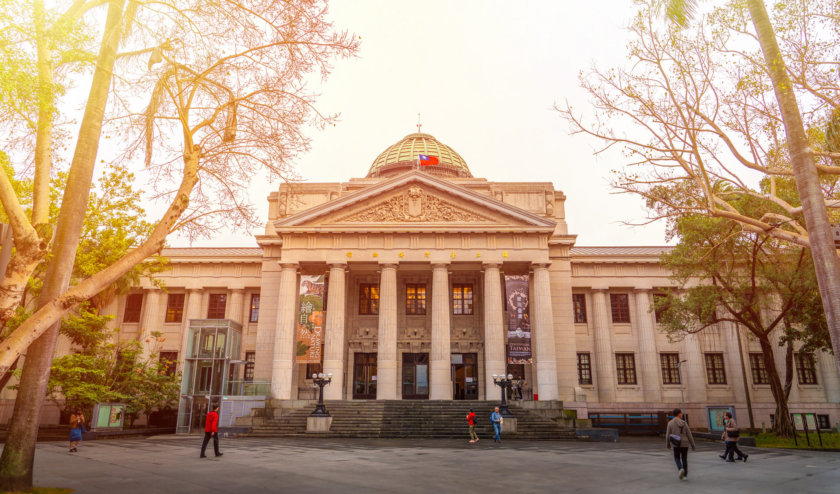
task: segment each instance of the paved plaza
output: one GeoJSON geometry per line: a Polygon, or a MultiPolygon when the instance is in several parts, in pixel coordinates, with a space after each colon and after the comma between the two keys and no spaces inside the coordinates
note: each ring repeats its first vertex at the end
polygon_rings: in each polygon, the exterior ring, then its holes
{"type": "Polygon", "coordinates": [[[625,439],[618,443],[508,441],[498,446],[486,438],[476,446],[457,440],[396,440],[266,439],[262,438],[222,439],[223,458],[198,459],[201,437],[160,436],[146,439],[103,440],[83,443],[78,453],[68,454],[64,443],[39,443],[36,458],[36,485],[72,488],[78,493],[250,493],[273,492],[304,493],[463,493],[480,492],[513,493],[591,492],[598,493],[715,492],[760,493],[840,493],[840,453],[743,448],[750,456],[748,463],[723,463],[718,457],[723,445],[700,441],[697,452],[689,455],[689,481],[679,482],[670,451],[664,449],[664,440],[651,438],[625,439]]]}

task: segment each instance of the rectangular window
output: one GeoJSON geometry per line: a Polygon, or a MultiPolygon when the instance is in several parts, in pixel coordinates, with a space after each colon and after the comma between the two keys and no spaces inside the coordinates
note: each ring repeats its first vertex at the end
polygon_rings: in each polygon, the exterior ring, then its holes
{"type": "Polygon", "coordinates": [[[159,355],[159,360],[161,364],[165,367],[165,374],[168,376],[174,376],[176,373],[177,364],[178,360],[178,351],[161,351],[159,355]]]}
{"type": "Polygon", "coordinates": [[[587,321],[586,303],[585,294],[573,294],[573,301],[574,323],[586,323],[587,321]]]}
{"type": "Polygon", "coordinates": [[[473,284],[453,284],[452,303],[453,301],[453,315],[473,315],[473,284]]]}
{"type": "Polygon", "coordinates": [[[360,284],[359,309],[359,315],[377,315],[379,312],[379,284],[360,284]]]}
{"type": "Polygon", "coordinates": [[[666,299],[667,301],[667,295],[660,293],[653,294],[654,310],[655,320],[658,324],[661,320],[661,316],[667,308],[663,304],[666,299]]]}
{"type": "Polygon", "coordinates": [[[636,379],[635,358],[633,353],[616,353],[615,356],[616,360],[617,380],[618,384],[633,385],[637,383],[636,379]]]}
{"type": "Polygon", "coordinates": [[[764,358],[762,353],[750,353],[749,358],[752,377],[753,384],[769,384],[769,380],[765,363],[764,358]]]}
{"type": "Polygon", "coordinates": [[[825,414],[820,414],[816,416],[817,420],[817,424],[819,429],[831,429],[831,427],[829,415],[825,414]]]}
{"type": "Polygon", "coordinates": [[[610,298],[612,317],[612,323],[630,323],[629,297],[628,294],[610,294],[610,298]]]}
{"type": "Polygon", "coordinates": [[[207,319],[225,319],[226,300],[227,294],[210,294],[209,299],[207,315],[207,319]]]}
{"type": "Polygon", "coordinates": [[[705,359],[708,384],[726,384],[726,379],[723,353],[705,353],[705,359]]]}
{"type": "Polygon", "coordinates": [[[185,294],[168,294],[167,301],[167,307],[165,319],[165,323],[177,323],[181,322],[183,317],[185,294]]]}
{"type": "Polygon", "coordinates": [[[250,307],[249,318],[249,322],[253,323],[258,322],[259,317],[260,297],[260,293],[256,293],[251,295],[250,307]]]}
{"type": "Polygon", "coordinates": [[[799,352],[795,354],[795,361],[799,384],[812,385],[818,384],[816,375],[815,362],[812,354],[808,353],[799,352]]]}
{"type": "Polygon", "coordinates": [[[406,315],[426,315],[426,284],[406,284],[406,315]]]}
{"type": "Polygon", "coordinates": [[[250,382],[254,380],[255,353],[256,352],[246,352],[245,357],[244,373],[243,377],[244,381],[250,382]]]}
{"type": "Polygon", "coordinates": [[[590,353],[577,353],[577,364],[579,384],[582,385],[590,385],[593,383],[592,379],[590,353]]]}
{"type": "Polygon", "coordinates": [[[663,384],[680,384],[679,359],[679,353],[660,353],[661,368],[662,374],[663,384]]]}
{"type": "Polygon", "coordinates": [[[127,294],[123,322],[126,323],[139,323],[142,309],[143,295],[142,293],[127,294]]]}

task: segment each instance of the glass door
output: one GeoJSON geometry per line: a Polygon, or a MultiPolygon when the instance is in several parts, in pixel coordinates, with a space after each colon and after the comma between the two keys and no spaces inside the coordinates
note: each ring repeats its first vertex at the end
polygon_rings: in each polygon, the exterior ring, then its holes
{"type": "Polygon", "coordinates": [[[451,358],[452,364],[453,400],[478,400],[478,377],[477,354],[473,353],[468,354],[452,354],[451,358]]]}
{"type": "Polygon", "coordinates": [[[428,376],[429,366],[429,353],[404,353],[402,357],[402,399],[428,399],[429,395],[429,380],[428,376]]]}
{"type": "Polygon", "coordinates": [[[354,353],[354,360],[353,395],[353,399],[376,399],[377,369],[377,353],[354,353]]]}

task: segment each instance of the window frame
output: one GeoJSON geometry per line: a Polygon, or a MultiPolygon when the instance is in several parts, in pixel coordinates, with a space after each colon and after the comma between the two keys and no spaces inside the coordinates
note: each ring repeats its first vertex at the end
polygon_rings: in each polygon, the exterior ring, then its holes
{"type": "Polygon", "coordinates": [[[802,352],[801,351],[794,354],[794,359],[798,380],[798,384],[803,385],[818,385],[819,381],[817,377],[816,365],[816,361],[812,353],[802,352]]]}
{"type": "Polygon", "coordinates": [[[172,376],[176,375],[177,369],[179,352],[174,350],[171,351],[162,351],[158,353],[158,358],[159,363],[167,365],[166,366],[165,374],[168,376],[172,376]],[[170,358],[168,357],[174,355],[174,358],[170,358]]]}
{"type": "Polygon", "coordinates": [[[472,283],[453,283],[452,288],[452,311],[453,315],[474,315],[474,287],[472,283]],[[460,309],[458,306],[458,302],[460,302],[460,309]]]}
{"type": "Polygon", "coordinates": [[[610,301],[612,321],[615,324],[630,324],[631,322],[629,298],[629,294],[625,293],[610,293],[610,301]],[[626,307],[620,304],[615,302],[623,299],[626,303],[626,307]]]}
{"type": "Polygon", "coordinates": [[[140,323],[144,301],[144,295],[141,291],[140,293],[131,293],[127,295],[123,315],[122,323],[140,323]],[[140,300],[136,308],[129,303],[133,300],[140,300]],[[131,315],[131,319],[129,319],[129,315],[131,315]]]}
{"type": "Polygon", "coordinates": [[[574,324],[584,324],[588,323],[588,320],[586,306],[586,294],[582,293],[573,293],[572,296],[574,324]]]}
{"type": "Polygon", "coordinates": [[[680,364],[679,352],[660,352],[660,365],[663,385],[681,385],[680,364]]]}
{"type": "Polygon", "coordinates": [[[248,382],[253,382],[254,378],[255,358],[256,351],[245,351],[245,363],[243,367],[243,381],[248,382]]]}
{"type": "Polygon", "coordinates": [[[210,293],[208,297],[208,303],[206,315],[208,319],[224,319],[227,306],[227,293],[210,293]],[[219,301],[222,300],[221,307],[221,317],[212,317],[212,315],[218,315],[219,307],[219,301]],[[214,305],[214,297],[216,301],[214,305]]]}
{"type": "Polygon", "coordinates": [[[380,296],[379,285],[378,283],[360,283],[359,288],[359,294],[358,315],[378,315],[379,313],[380,296]]]}
{"type": "Polygon", "coordinates": [[[653,308],[655,323],[659,324],[662,315],[666,308],[658,308],[656,303],[657,299],[667,299],[668,295],[660,292],[652,293],[651,301],[653,302],[653,308]]]}
{"type": "Polygon", "coordinates": [[[753,385],[769,385],[769,378],[763,353],[759,352],[749,352],[748,359],[749,357],[750,368],[753,385]]]}
{"type": "Polygon", "coordinates": [[[593,380],[591,362],[591,352],[577,352],[577,361],[578,381],[579,385],[593,385],[593,380]],[[585,363],[582,358],[582,357],[585,357],[585,363]],[[588,374],[588,378],[583,377],[588,374]]]}
{"type": "Polygon", "coordinates": [[[617,385],[637,385],[638,381],[635,363],[635,354],[632,352],[616,352],[615,355],[617,385]]]}
{"type": "Polygon", "coordinates": [[[164,323],[182,323],[186,298],[186,293],[169,293],[167,296],[167,302],[166,311],[164,319],[164,323]],[[180,298],[180,306],[173,305],[173,300],[180,298]]]}
{"type": "Polygon", "coordinates": [[[256,293],[251,293],[249,311],[249,323],[255,323],[259,322],[260,296],[260,292],[256,293]]]}
{"type": "Polygon", "coordinates": [[[426,283],[405,283],[405,314],[408,316],[425,316],[427,312],[426,304],[427,296],[427,287],[426,283]]]}
{"type": "Polygon", "coordinates": [[[706,352],[704,355],[704,359],[706,370],[707,380],[707,384],[712,385],[727,385],[726,368],[724,354],[721,352],[706,352]]]}

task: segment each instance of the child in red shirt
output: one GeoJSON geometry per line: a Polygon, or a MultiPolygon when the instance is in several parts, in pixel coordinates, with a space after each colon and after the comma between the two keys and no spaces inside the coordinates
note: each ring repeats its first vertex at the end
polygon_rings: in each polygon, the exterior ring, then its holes
{"type": "Polygon", "coordinates": [[[475,443],[480,440],[475,432],[475,420],[476,416],[472,409],[470,409],[466,417],[468,422],[469,428],[470,437],[471,437],[470,443],[475,443]]]}

